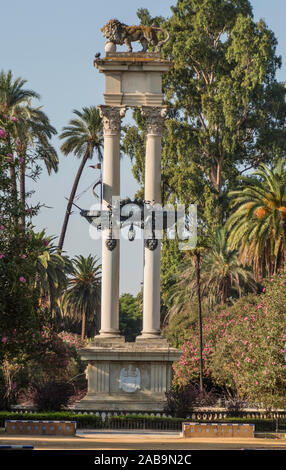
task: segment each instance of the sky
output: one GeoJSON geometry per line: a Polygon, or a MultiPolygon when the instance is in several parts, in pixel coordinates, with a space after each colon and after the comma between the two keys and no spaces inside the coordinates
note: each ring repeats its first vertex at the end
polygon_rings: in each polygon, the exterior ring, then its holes
{"type": "MultiPolygon", "coordinates": [[[[116,18],[127,24],[138,24],[136,13],[139,8],[147,8],[152,16],[160,15],[167,17],[171,15],[170,7],[175,4],[176,0],[110,0],[106,3],[98,0],[29,0],[14,0],[10,2],[1,0],[0,16],[1,20],[0,39],[0,70],[7,71],[11,69],[15,78],[19,76],[27,80],[26,87],[34,90],[41,95],[40,104],[59,134],[72,117],[74,108],[80,110],[85,106],[103,104],[104,78],[93,66],[94,55],[100,51],[103,57],[105,40],[99,30],[111,18],[116,18]]],[[[59,235],[66,207],[66,199],[69,195],[79,163],[73,155],[64,158],[59,149],[61,141],[55,136],[53,143],[59,153],[60,164],[58,173],[49,177],[44,169],[37,185],[30,185],[35,191],[32,201],[44,203],[49,208],[42,208],[34,223],[37,230],[45,229],[48,235],[59,235]]],[[[278,41],[277,54],[282,56],[282,68],[276,77],[281,81],[286,81],[286,31],[285,27],[286,7],[286,0],[252,0],[255,19],[263,18],[269,27],[273,30],[278,41]]],[[[121,244],[120,292],[136,295],[140,289],[143,278],[143,241],[138,239],[133,242],[128,241],[123,237],[121,244]]],[[[64,248],[69,257],[92,254],[101,259],[101,241],[90,236],[89,226],[76,209],[70,217],[64,248]]],[[[89,186],[98,179],[98,171],[86,167],[78,189],[78,194],[84,193],[76,202],[82,208],[89,209],[96,201],[89,186]]],[[[121,163],[121,197],[133,197],[139,187],[132,175],[130,162],[128,156],[123,156],[121,163]]],[[[124,123],[131,122],[131,110],[126,115],[124,123]]]]}

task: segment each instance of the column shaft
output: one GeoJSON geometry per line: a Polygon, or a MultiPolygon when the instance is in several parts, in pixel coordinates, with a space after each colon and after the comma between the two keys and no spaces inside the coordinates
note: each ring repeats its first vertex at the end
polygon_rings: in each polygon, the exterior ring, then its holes
{"type": "MultiPolygon", "coordinates": [[[[110,240],[110,231],[106,228],[102,233],[102,279],[101,312],[101,324],[100,337],[111,337],[120,335],[119,328],[119,280],[120,258],[120,239],[110,240]]],[[[105,210],[112,204],[112,197],[120,197],[120,136],[121,120],[125,113],[126,107],[118,107],[100,106],[101,116],[103,117],[104,135],[103,179],[103,196],[102,209],[105,210]]]]}
{"type": "MultiPolygon", "coordinates": [[[[146,117],[147,129],[146,154],[145,167],[145,200],[151,203],[152,205],[161,203],[161,142],[164,118],[166,113],[166,107],[142,107],[142,114],[146,117]]],[[[143,299],[143,328],[141,338],[156,338],[160,336],[160,271],[161,244],[160,239],[156,248],[144,247],[144,276],[143,299]]]]}

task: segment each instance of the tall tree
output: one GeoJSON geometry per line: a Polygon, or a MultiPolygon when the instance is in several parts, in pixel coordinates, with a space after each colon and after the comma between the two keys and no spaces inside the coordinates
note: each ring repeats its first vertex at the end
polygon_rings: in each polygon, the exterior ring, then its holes
{"type": "Polygon", "coordinates": [[[280,159],[272,170],[263,164],[250,176],[242,179],[241,188],[230,193],[230,197],[232,202],[233,211],[228,221],[228,226],[231,232],[230,237],[230,242],[233,247],[238,247],[240,251],[240,258],[243,263],[253,264],[255,274],[257,279],[261,279],[265,275],[271,276],[281,268],[285,269],[286,263],[286,178],[285,159],[280,159]]]}
{"type": "MultiPolygon", "coordinates": [[[[257,167],[259,163],[269,161],[280,151],[285,152],[285,121],[286,113],[284,85],[276,81],[276,70],[281,67],[281,58],[276,56],[276,39],[273,33],[262,20],[254,22],[251,5],[248,0],[178,0],[170,18],[162,24],[170,32],[170,41],[164,46],[163,53],[165,57],[171,56],[175,65],[164,80],[164,91],[170,107],[163,138],[162,166],[165,201],[174,199],[183,203],[198,202],[200,216],[207,220],[208,225],[214,226],[225,221],[228,208],[227,192],[234,187],[236,176],[247,169],[257,167]]],[[[144,122],[137,111],[134,115],[139,128],[127,127],[125,142],[125,150],[133,159],[135,175],[140,183],[144,183],[144,122]]],[[[142,23],[152,23],[152,18],[145,9],[138,12],[142,23]]]]}
{"type": "MultiPolygon", "coordinates": [[[[172,59],[174,65],[163,81],[163,87],[169,109],[162,141],[162,191],[164,202],[188,204],[193,203],[198,204],[198,223],[212,230],[224,224],[229,214],[228,192],[236,188],[238,176],[258,167],[260,162],[269,163],[279,155],[285,155],[286,146],[285,131],[286,106],[284,84],[277,81],[276,72],[281,66],[281,58],[276,55],[277,41],[273,33],[262,20],[255,22],[249,0],[177,0],[169,19],[156,18],[170,34],[170,40],[163,48],[163,57],[172,59]]],[[[137,126],[128,126],[125,130],[124,146],[133,163],[133,173],[142,188],[144,183],[145,135],[145,124],[139,112],[135,111],[134,116],[137,126]]],[[[138,11],[139,18],[143,24],[152,24],[153,19],[147,9],[138,11]]],[[[169,242],[163,249],[172,251],[176,243],[169,242]]],[[[168,291],[163,291],[163,298],[168,295],[168,291]]]]}
{"type": "Polygon", "coordinates": [[[68,202],[60,237],[58,247],[58,251],[61,252],[63,247],[65,237],[68,223],[73,202],[82,173],[88,159],[92,158],[96,151],[99,160],[102,160],[103,132],[102,121],[98,109],[94,106],[89,107],[84,107],[82,111],[74,110],[73,112],[77,117],[70,120],[69,125],[63,128],[60,138],[65,140],[61,147],[61,151],[67,156],[72,152],[77,158],[82,159],[74,181],[68,202]]]}

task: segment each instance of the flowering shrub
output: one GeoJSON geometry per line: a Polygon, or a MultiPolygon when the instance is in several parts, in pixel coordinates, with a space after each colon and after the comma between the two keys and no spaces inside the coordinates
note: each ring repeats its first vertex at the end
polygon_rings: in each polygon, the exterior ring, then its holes
{"type": "Polygon", "coordinates": [[[70,362],[71,348],[46,326],[50,313],[40,305],[41,291],[36,267],[41,259],[46,254],[48,241],[44,240],[35,233],[26,217],[37,213],[37,208],[25,209],[19,201],[17,183],[19,177],[20,163],[17,153],[17,145],[21,144],[13,138],[13,128],[18,120],[16,116],[9,116],[0,113],[0,239],[0,402],[8,404],[15,399],[20,388],[27,385],[32,375],[40,370],[47,375],[56,374],[58,370],[64,370],[70,362]],[[26,221],[25,227],[21,221],[25,215],[26,221]]]}
{"type": "Polygon", "coordinates": [[[64,342],[73,347],[77,350],[82,348],[86,346],[88,342],[87,340],[82,340],[80,336],[80,335],[74,333],[63,331],[58,335],[64,342]]]}
{"type": "MultiPolygon", "coordinates": [[[[203,329],[204,341],[203,359],[204,365],[204,375],[209,376],[219,385],[233,390],[242,399],[248,399],[250,403],[269,407],[286,406],[286,374],[285,347],[286,339],[285,322],[286,300],[286,274],[284,273],[265,281],[265,286],[262,294],[243,298],[231,307],[221,307],[205,320],[203,329]]],[[[198,378],[199,371],[198,366],[198,332],[195,326],[191,331],[190,337],[183,346],[183,353],[178,363],[174,365],[175,375],[175,383],[184,386],[192,380],[198,378]]]]}

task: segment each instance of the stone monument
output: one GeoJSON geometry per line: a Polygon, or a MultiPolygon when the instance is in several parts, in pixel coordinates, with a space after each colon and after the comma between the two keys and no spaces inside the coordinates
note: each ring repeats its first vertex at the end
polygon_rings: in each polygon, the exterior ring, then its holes
{"type": "MultiPolygon", "coordinates": [[[[119,330],[119,286],[120,242],[119,237],[112,238],[109,227],[102,230],[102,273],[101,330],[87,348],[81,350],[81,357],[87,364],[88,393],[76,406],[77,409],[131,411],[162,411],[166,401],[165,394],[171,386],[172,372],[172,363],[178,360],[181,354],[177,349],[170,347],[166,339],[161,336],[160,329],[160,267],[161,245],[160,240],[150,239],[144,241],[143,330],[134,343],[126,343],[119,330]]],[[[168,32],[164,41],[159,42],[157,34],[158,28],[138,26],[125,26],[117,20],[111,20],[102,30],[104,35],[108,40],[105,47],[106,58],[97,57],[94,63],[95,67],[106,76],[106,87],[104,95],[104,105],[99,106],[103,121],[104,137],[103,182],[103,192],[102,211],[110,209],[114,195],[120,197],[120,140],[121,122],[128,107],[139,108],[146,121],[146,135],[145,192],[144,199],[152,204],[161,203],[160,185],[161,171],[161,139],[167,108],[163,105],[162,76],[170,70],[172,63],[162,58],[160,51],[162,44],[168,40],[168,32]],[[141,41],[143,52],[132,52],[132,41],[141,41]],[[129,52],[116,52],[116,44],[126,44],[129,52]],[[156,47],[156,52],[146,52],[149,45],[156,47]]]]}

